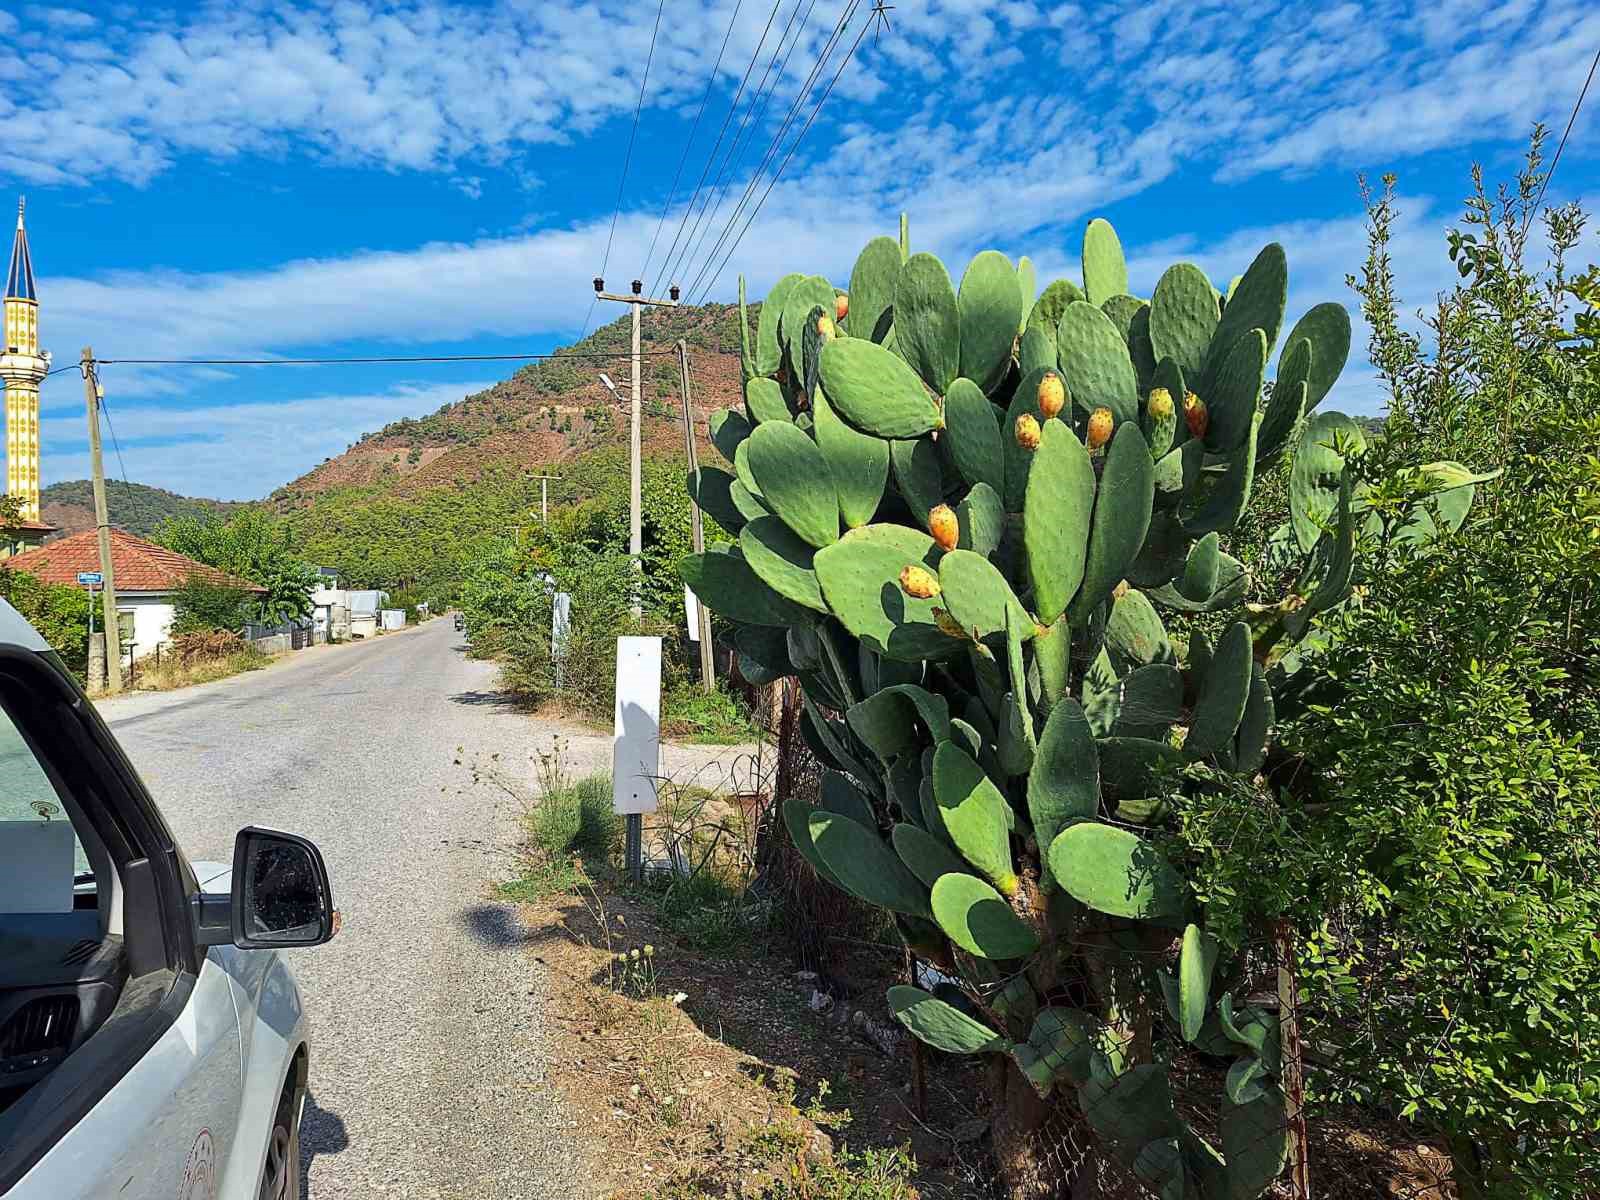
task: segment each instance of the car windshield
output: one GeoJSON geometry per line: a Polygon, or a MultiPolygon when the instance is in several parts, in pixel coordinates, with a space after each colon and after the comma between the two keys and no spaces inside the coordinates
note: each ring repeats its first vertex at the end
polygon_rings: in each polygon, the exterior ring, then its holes
{"type": "MultiPolygon", "coordinates": [[[[57,872],[52,848],[64,844],[66,835],[55,833],[44,826],[72,829],[68,813],[45,770],[7,712],[0,707],[0,864],[10,864],[12,871],[0,871],[19,883],[24,875],[47,886],[58,882],[49,876],[57,872]],[[31,870],[20,871],[25,862],[31,870]],[[29,864],[36,854],[42,856],[29,864]]],[[[73,830],[71,836],[73,885],[78,892],[94,890],[94,878],[81,842],[73,830]]],[[[61,872],[66,870],[63,853],[61,872]]]]}

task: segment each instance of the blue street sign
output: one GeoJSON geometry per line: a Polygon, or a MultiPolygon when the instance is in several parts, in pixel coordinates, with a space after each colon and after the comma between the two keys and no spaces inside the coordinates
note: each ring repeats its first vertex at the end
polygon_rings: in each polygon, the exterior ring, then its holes
{"type": "Polygon", "coordinates": [[[103,575],[99,572],[78,572],[76,576],[78,585],[97,586],[103,584],[103,575]]]}

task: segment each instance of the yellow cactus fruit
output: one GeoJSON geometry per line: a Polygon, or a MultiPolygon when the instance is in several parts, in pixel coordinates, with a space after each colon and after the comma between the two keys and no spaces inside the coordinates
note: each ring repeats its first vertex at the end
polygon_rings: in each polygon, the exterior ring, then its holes
{"type": "Polygon", "coordinates": [[[1054,372],[1049,372],[1044,375],[1039,384],[1037,396],[1038,407],[1046,419],[1054,418],[1061,412],[1065,404],[1066,396],[1065,386],[1060,376],[1054,372]]]}
{"type": "Polygon", "coordinates": [[[1202,438],[1208,426],[1208,412],[1205,404],[1194,392],[1188,392],[1184,400],[1184,409],[1186,424],[1193,438],[1202,438]]]}
{"type": "Polygon", "coordinates": [[[937,596],[941,591],[938,579],[926,568],[910,563],[901,572],[899,578],[900,587],[906,594],[915,598],[925,599],[937,596]]]}
{"type": "Polygon", "coordinates": [[[1170,392],[1164,388],[1156,388],[1151,391],[1148,401],[1148,413],[1153,420],[1164,421],[1173,414],[1173,402],[1170,392]]]}
{"type": "Polygon", "coordinates": [[[1108,407],[1102,406],[1095,409],[1090,416],[1087,429],[1087,446],[1090,451],[1097,451],[1110,440],[1114,425],[1114,415],[1108,407]]]}
{"type": "Polygon", "coordinates": [[[1119,600],[1126,596],[1130,589],[1130,585],[1126,579],[1122,579],[1115,587],[1112,592],[1113,600],[1119,600]]]}
{"type": "Polygon", "coordinates": [[[843,320],[847,316],[849,305],[849,298],[847,294],[841,293],[836,296],[835,303],[835,320],[843,320]]]}
{"type": "Polygon", "coordinates": [[[836,334],[834,323],[825,313],[818,317],[816,324],[817,333],[826,341],[831,341],[836,334]]]}
{"type": "Polygon", "coordinates": [[[959,523],[956,513],[947,504],[940,504],[930,511],[928,521],[929,532],[939,546],[946,551],[955,549],[959,539],[959,523]]]}
{"type": "Polygon", "coordinates": [[[1025,413],[1018,416],[1015,423],[1015,437],[1018,444],[1029,451],[1039,448],[1041,432],[1037,419],[1030,414],[1025,413]]]}

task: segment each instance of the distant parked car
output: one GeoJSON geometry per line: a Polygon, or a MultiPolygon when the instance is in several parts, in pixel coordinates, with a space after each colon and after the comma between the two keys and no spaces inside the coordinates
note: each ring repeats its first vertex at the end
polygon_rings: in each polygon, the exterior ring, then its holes
{"type": "Polygon", "coordinates": [[[129,761],[58,657],[12,607],[0,599],[0,1193],[12,1200],[257,1200],[297,1200],[300,1190],[298,1129],[307,1091],[310,1034],[297,984],[277,948],[317,946],[333,937],[338,920],[322,855],[303,838],[253,827],[237,834],[232,865],[188,861],[129,761]]]}

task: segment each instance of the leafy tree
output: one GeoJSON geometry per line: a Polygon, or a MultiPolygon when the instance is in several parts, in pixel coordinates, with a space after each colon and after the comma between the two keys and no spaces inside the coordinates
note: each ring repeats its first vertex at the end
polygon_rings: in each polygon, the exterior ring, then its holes
{"type": "Polygon", "coordinates": [[[30,573],[9,568],[0,560],[0,596],[12,605],[61,656],[64,662],[82,679],[86,675],[90,608],[89,595],[85,589],[45,583],[30,573]]]}
{"type": "Polygon", "coordinates": [[[238,631],[254,614],[254,596],[246,589],[215,581],[195,572],[173,594],[175,612],[171,632],[174,636],[209,631],[238,631]]]}
{"type": "Polygon", "coordinates": [[[316,570],[294,549],[292,532],[287,523],[258,508],[249,508],[224,521],[209,514],[176,516],[166,521],[157,531],[155,540],[177,552],[265,588],[267,592],[250,600],[251,615],[269,624],[306,617],[311,613],[311,594],[319,584],[316,570]]]}
{"type": "MultiPolygon", "coordinates": [[[[1582,236],[1584,215],[1573,206],[1544,214],[1548,261],[1536,265],[1528,236],[1541,174],[1538,141],[1516,183],[1491,198],[1478,176],[1462,222],[1447,239],[1461,282],[1440,298],[1420,336],[1403,323],[1387,251],[1395,204],[1391,185],[1369,201],[1370,254],[1356,286],[1372,332],[1370,354],[1389,390],[1389,419],[1359,464],[1370,485],[1358,603],[1327,620],[1301,666],[1299,701],[1279,707],[1281,757],[1269,767],[1272,781],[1298,799],[1283,816],[1233,794],[1185,814],[1185,837],[1202,858],[1212,909],[1290,916],[1303,931],[1302,982],[1310,1042],[1326,1051],[1334,1069],[1311,1073],[1316,1098],[1387,1108],[1438,1133],[1452,1151],[1457,1182],[1468,1196],[1593,1196],[1600,1167],[1600,766],[1594,741],[1600,710],[1600,368],[1594,328],[1569,303],[1595,273],[1569,280],[1563,262],[1582,236]],[[1419,541],[1387,515],[1396,497],[1377,481],[1397,462],[1448,459],[1501,468],[1459,531],[1419,541]],[[1250,873],[1265,855],[1277,870],[1250,873]]],[[[1271,555],[1259,541],[1252,563],[1263,571],[1271,555]]]]}

